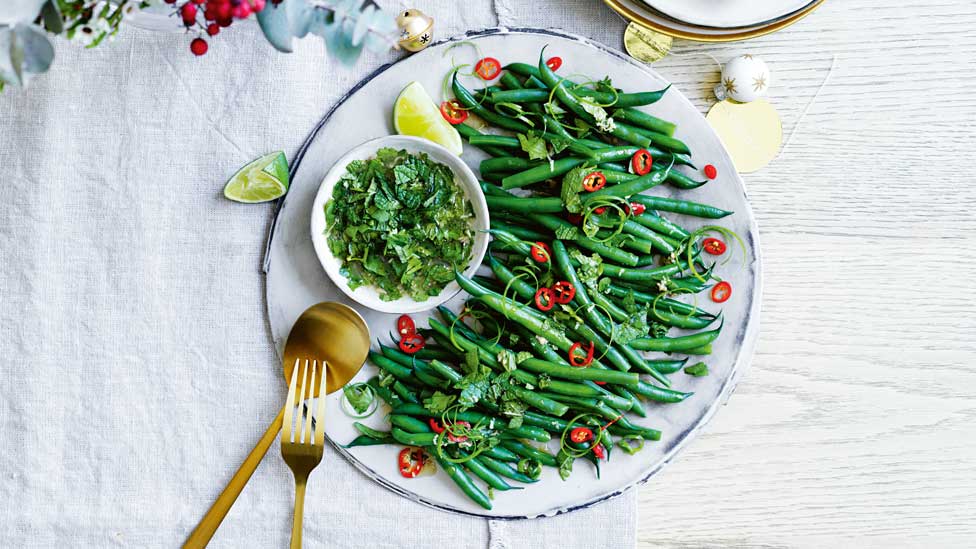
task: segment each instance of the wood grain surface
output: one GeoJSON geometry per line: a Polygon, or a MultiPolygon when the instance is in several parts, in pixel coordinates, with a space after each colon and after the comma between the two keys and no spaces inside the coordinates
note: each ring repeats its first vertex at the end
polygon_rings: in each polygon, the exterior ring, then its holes
{"type": "Polygon", "coordinates": [[[672,465],[640,490],[639,547],[763,546],[818,547],[971,547],[976,533],[976,313],[968,295],[969,276],[976,266],[976,167],[976,5],[970,0],[921,1],[831,0],[809,18],[782,33],[739,44],[707,46],[676,40],[674,55],[654,65],[705,111],[713,101],[709,90],[719,77],[705,51],[722,61],[744,51],[761,55],[773,69],[772,98],[793,141],[767,169],[744,177],[760,227],[765,266],[765,289],[760,340],[752,367],[725,408],[719,412],[707,431],[672,465]],[[798,127],[795,123],[825,77],[834,55],[837,62],[829,81],[798,127]]]}

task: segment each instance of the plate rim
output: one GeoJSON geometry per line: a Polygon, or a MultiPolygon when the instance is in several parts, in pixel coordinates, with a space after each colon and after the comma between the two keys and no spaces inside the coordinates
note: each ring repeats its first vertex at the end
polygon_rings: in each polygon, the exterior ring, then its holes
{"type": "MultiPolygon", "coordinates": [[[[754,251],[754,290],[741,345],[733,363],[731,372],[714,399],[697,422],[691,426],[660,461],[647,471],[641,478],[622,487],[578,503],[563,506],[532,515],[495,515],[472,511],[437,502],[397,486],[356,458],[336,441],[326,437],[333,448],[358,470],[383,487],[407,499],[444,512],[501,521],[544,518],[582,510],[615,498],[647,482],[675,459],[681,452],[710,422],[719,408],[727,403],[745,372],[751,365],[759,335],[761,306],[763,290],[762,257],[758,225],[740,174],[735,174],[744,197],[745,212],[749,218],[749,225],[754,251]]],[[[551,36],[580,42],[627,63],[646,74],[660,78],[652,68],[611,47],[589,38],[559,29],[499,26],[466,32],[436,41],[430,46],[435,46],[485,36],[508,34],[523,34],[551,36]]],[[[293,181],[307,150],[337,109],[367,84],[397,63],[399,59],[381,66],[364,77],[343,94],[312,129],[296,153],[289,170],[289,179],[293,181]]],[[[268,276],[273,238],[281,220],[280,213],[291,192],[277,201],[266,245],[262,271],[265,284],[265,304],[269,332],[271,332],[271,302],[268,298],[268,276]]],[[[683,93],[681,98],[694,107],[683,93]]],[[[280,355],[280,351],[276,345],[275,352],[280,355]]],[[[273,342],[275,334],[269,333],[273,342]]]]}
{"type": "MultiPolygon", "coordinates": [[[[767,35],[786,28],[798,22],[818,9],[827,0],[814,0],[812,4],[788,17],[754,29],[727,34],[706,34],[686,31],[673,28],[649,19],[642,14],[628,7],[617,0],[601,0],[611,9],[628,21],[675,38],[680,38],[698,42],[718,43],[742,41],[767,35]]],[[[711,27],[698,27],[703,29],[711,27]]]]}

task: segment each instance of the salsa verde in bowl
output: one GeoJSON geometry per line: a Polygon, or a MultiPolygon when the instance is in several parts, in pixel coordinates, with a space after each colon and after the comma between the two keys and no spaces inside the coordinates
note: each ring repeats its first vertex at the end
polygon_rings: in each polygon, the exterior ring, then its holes
{"type": "Polygon", "coordinates": [[[483,259],[488,243],[489,216],[485,199],[475,175],[460,158],[441,146],[424,139],[405,136],[389,136],[372,140],[354,148],[337,161],[322,181],[312,207],[311,234],[316,253],[327,274],[343,293],[364,306],[386,313],[408,313],[430,309],[445,302],[461,291],[454,279],[454,270],[473,275],[483,259]]]}

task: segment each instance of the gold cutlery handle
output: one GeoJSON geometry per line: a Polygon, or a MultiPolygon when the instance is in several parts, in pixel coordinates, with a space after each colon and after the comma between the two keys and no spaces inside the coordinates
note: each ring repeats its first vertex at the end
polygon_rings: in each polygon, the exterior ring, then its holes
{"type": "Polygon", "coordinates": [[[292,533],[291,538],[290,549],[302,549],[303,512],[307,478],[302,479],[296,478],[296,485],[295,506],[292,533]]]}
{"type": "Polygon", "coordinates": [[[283,421],[284,409],[283,407],[254,448],[249,454],[232,478],[183,545],[184,549],[196,549],[203,548],[207,545],[254,472],[264,456],[275,441],[282,427],[283,421]]]}

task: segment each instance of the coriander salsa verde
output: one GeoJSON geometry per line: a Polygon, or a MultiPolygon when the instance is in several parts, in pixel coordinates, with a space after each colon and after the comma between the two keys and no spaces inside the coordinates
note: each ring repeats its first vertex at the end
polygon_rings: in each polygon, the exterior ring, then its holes
{"type": "Polygon", "coordinates": [[[372,159],[350,161],[334,188],[331,198],[325,204],[325,233],[330,251],[341,264],[340,273],[347,279],[350,290],[366,285],[377,288],[382,301],[393,301],[406,296],[419,302],[439,294],[454,278],[454,270],[463,271],[471,260],[475,237],[473,209],[449,166],[434,161],[425,153],[413,153],[392,148],[381,148],[372,159]]]}

